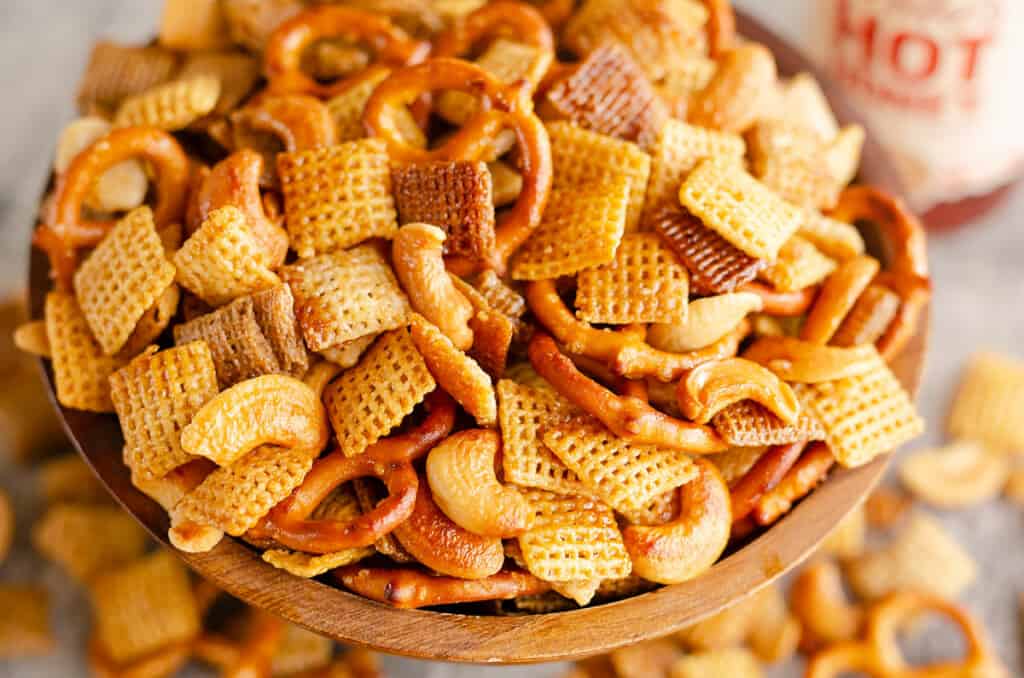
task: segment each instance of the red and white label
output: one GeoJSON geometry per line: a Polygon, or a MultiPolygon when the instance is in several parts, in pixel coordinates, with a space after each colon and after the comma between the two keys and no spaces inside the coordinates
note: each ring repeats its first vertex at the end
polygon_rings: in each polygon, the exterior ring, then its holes
{"type": "Polygon", "coordinates": [[[841,83],[895,159],[907,185],[911,202],[918,208],[988,192],[1015,177],[1024,160],[1024,0],[816,0],[820,9],[816,28],[818,57],[829,74],[841,83]]]}

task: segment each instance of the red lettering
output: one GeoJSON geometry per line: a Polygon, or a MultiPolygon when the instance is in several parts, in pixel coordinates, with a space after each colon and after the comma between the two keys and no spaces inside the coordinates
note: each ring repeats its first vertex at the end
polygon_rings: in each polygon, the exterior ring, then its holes
{"type": "Polygon", "coordinates": [[[907,32],[902,32],[893,36],[889,50],[889,61],[894,72],[911,79],[923,80],[931,76],[936,72],[939,62],[940,48],[934,41],[925,36],[907,32]],[[925,51],[925,58],[922,64],[912,71],[906,64],[904,58],[904,48],[910,45],[921,45],[925,51]]]}
{"type": "Polygon", "coordinates": [[[865,18],[858,27],[854,25],[849,6],[849,0],[839,0],[837,10],[836,34],[837,40],[849,38],[855,39],[861,44],[863,63],[869,63],[873,58],[876,40],[878,24],[877,17],[865,18]]]}
{"type": "Polygon", "coordinates": [[[989,45],[993,37],[990,35],[977,38],[967,38],[960,41],[959,45],[964,49],[965,53],[964,67],[962,76],[965,81],[972,81],[976,75],[980,55],[981,47],[989,45]]]}

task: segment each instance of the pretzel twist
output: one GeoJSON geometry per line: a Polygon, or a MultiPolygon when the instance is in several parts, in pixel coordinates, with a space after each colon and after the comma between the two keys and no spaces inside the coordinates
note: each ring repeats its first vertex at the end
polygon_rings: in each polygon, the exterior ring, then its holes
{"type": "Polygon", "coordinates": [[[356,9],[334,5],[323,5],[305,10],[279,26],[270,37],[265,50],[264,67],[268,81],[268,91],[277,94],[308,94],[321,98],[330,98],[343,92],[362,79],[359,74],[324,85],[302,71],[302,58],[307,49],[319,40],[337,37],[348,37],[369,46],[374,54],[374,64],[396,67],[418,62],[427,57],[430,47],[429,43],[416,41],[385,17],[356,9]]]}
{"type": "MultiPolygon", "coordinates": [[[[439,57],[452,57],[463,58],[484,40],[493,40],[499,37],[508,37],[522,43],[534,46],[554,56],[555,39],[551,28],[540,10],[522,2],[500,0],[484,5],[458,20],[435,40],[433,54],[439,57]]],[[[532,73],[529,79],[534,87],[538,84],[544,72],[532,73]]]]}
{"type": "Polygon", "coordinates": [[[280,141],[287,152],[293,152],[329,146],[336,144],[337,127],[325,105],[319,100],[311,96],[299,94],[265,96],[231,114],[231,123],[236,126],[243,126],[272,134],[280,141]]]}
{"type": "Polygon", "coordinates": [[[637,379],[649,376],[667,383],[677,380],[683,373],[707,362],[734,356],[742,339],[749,333],[750,323],[744,321],[718,341],[707,347],[687,353],[674,353],[658,350],[646,343],[643,336],[634,331],[613,331],[595,328],[578,320],[561,299],[553,280],[529,282],[525,291],[526,299],[538,322],[550,331],[569,353],[582,355],[608,364],[613,373],[629,379],[637,379]]]}
{"type": "Polygon", "coordinates": [[[708,9],[709,15],[706,29],[707,39],[710,55],[714,58],[718,58],[734,46],[736,41],[736,23],[735,14],[730,0],[703,0],[704,6],[708,9]]]}
{"type": "Polygon", "coordinates": [[[806,449],[775,488],[765,493],[757,503],[751,514],[757,524],[763,526],[771,525],[788,512],[795,502],[809,494],[811,490],[823,481],[835,463],[834,455],[825,443],[815,442],[806,449]]]}
{"type": "Polygon", "coordinates": [[[366,597],[398,608],[407,609],[481,601],[510,599],[522,596],[537,595],[550,590],[551,584],[543,581],[526,572],[515,570],[502,571],[485,578],[472,580],[432,575],[416,569],[401,569],[371,568],[355,565],[336,569],[333,574],[346,588],[366,597]]]}
{"type": "Polygon", "coordinates": [[[531,340],[528,351],[530,360],[537,372],[544,378],[564,397],[599,420],[615,434],[638,443],[652,444],[696,454],[708,454],[724,451],[728,447],[711,428],[671,417],[657,410],[640,398],[617,395],[580,372],[568,357],[562,354],[554,340],[546,333],[538,331],[531,340]]]}
{"type": "Polygon", "coordinates": [[[185,210],[190,174],[189,158],[173,136],[157,128],[143,127],[128,127],[115,130],[93,143],[76,156],[63,174],[58,177],[52,205],[33,237],[34,245],[45,251],[50,259],[52,274],[61,290],[71,290],[71,280],[77,265],[77,249],[95,247],[114,224],[114,220],[94,220],[84,218],[81,213],[83,205],[98,178],[111,167],[127,160],[138,159],[147,161],[153,170],[156,195],[153,216],[157,229],[180,221],[185,210]]]}
{"type": "Polygon", "coordinates": [[[413,514],[419,482],[411,462],[427,453],[431,448],[447,436],[454,424],[454,402],[440,390],[427,397],[428,417],[415,429],[377,442],[360,455],[348,457],[339,449],[316,461],[301,485],[285,500],[273,509],[246,535],[258,540],[271,539],[290,548],[312,553],[327,553],[369,545],[390,532],[413,514]],[[349,521],[309,518],[318,505],[338,486],[352,479],[371,476],[381,479],[388,488],[388,496],[371,511],[349,521]]]}

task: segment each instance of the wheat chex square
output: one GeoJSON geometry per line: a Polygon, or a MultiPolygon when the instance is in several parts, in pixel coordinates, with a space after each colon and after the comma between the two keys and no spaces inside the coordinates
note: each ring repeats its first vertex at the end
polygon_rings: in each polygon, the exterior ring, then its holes
{"type": "Polygon", "coordinates": [[[1024,453],[1024,363],[1003,355],[992,353],[981,353],[974,356],[965,372],[954,401],[948,422],[948,430],[951,436],[980,441],[995,450],[1018,453],[1024,453]]]}

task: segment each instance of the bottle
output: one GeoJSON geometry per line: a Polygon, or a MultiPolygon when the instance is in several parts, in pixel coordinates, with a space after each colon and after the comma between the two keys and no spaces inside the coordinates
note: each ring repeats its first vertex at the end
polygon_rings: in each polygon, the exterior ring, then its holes
{"type": "Polygon", "coordinates": [[[891,157],[904,184],[907,199],[931,227],[950,226],[974,217],[995,204],[1024,170],[1024,0],[816,0],[812,49],[821,67],[843,88],[891,157]]]}

